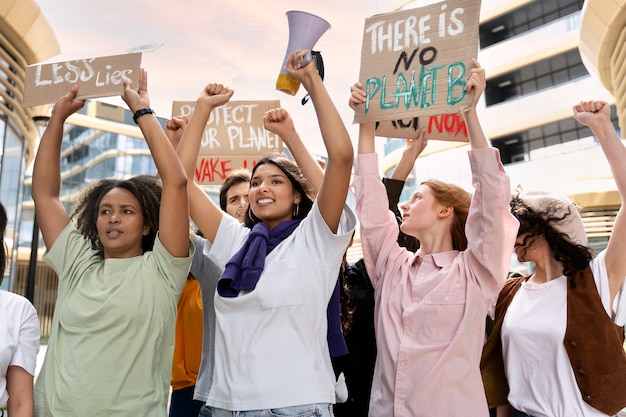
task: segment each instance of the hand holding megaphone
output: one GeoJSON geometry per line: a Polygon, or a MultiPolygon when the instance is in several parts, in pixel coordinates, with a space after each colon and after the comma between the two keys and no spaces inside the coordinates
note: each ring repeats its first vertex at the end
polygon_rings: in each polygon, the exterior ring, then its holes
{"type": "Polygon", "coordinates": [[[308,81],[315,75],[319,75],[316,60],[312,59],[312,51],[298,50],[288,56],[287,65],[287,72],[290,77],[303,84],[306,86],[308,81]]]}
{"type": "Polygon", "coordinates": [[[308,51],[303,58],[301,66],[303,67],[309,64],[312,60],[312,55],[311,51],[308,51]]]}
{"type": "Polygon", "coordinates": [[[284,60],[276,84],[276,89],[291,95],[295,95],[298,91],[299,85],[298,81],[289,77],[287,69],[287,61],[292,51],[307,51],[308,55],[301,61],[300,66],[304,67],[314,59],[310,51],[314,46],[317,41],[330,27],[329,23],[323,19],[310,13],[299,11],[288,11],[286,14],[288,19],[289,27],[289,40],[284,60]]]}

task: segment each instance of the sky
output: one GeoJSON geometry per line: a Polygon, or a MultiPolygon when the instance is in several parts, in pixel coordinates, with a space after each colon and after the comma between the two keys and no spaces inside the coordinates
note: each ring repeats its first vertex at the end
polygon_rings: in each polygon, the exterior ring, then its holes
{"type": "MultiPolygon", "coordinates": [[[[117,54],[137,46],[148,44],[163,44],[158,49],[142,54],[142,66],[147,70],[151,106],[160,117],[171,117],[172,101],[195,101],[206,84],[214,82],[226,85],[236,92],[231,100],[280,100],[281,107],[289,111],[303,140],[311,152],[320,155],[326,155],[312,104],[300,105],[305,92],[302,87],[294,97],[276,90],[275,83],[284,59],[289,39],[287,11],[298,10],[314,14],[328,21],[332,27],[317,41],[314,49],[321,51],[324,61],[326,86],[355,143],[358,129],[353,122],[353,112],[348,106],[350,86],[358,80],[364,24],[366,18],[406,3],[399,0],[274,0],[264,3],[254,0],[211,1],[207,0],[106,0],[36,0],[56,36],[61,49],[60,58],[74,59],[117,54]]],[[[99,100],[126,107],[120,97],[108,97],[99,100]]]]}

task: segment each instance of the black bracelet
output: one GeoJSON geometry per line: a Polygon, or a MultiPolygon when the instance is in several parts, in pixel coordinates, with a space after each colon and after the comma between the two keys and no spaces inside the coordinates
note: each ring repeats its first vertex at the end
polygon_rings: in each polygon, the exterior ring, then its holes
{"type": "Polygon", "coordinates": [[[150,108],[142,108],[133,113],[133,119],[134,121],[137,125],[137,119],[142,116],[148,114],[157,114],[150,108]]]}

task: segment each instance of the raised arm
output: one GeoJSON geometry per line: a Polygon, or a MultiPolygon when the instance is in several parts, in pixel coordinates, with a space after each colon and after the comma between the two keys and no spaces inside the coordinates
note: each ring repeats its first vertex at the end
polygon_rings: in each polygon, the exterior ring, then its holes
{"type": "MultiPolygon", "coordinates": [[[[171,255],[175,257],[187,257],[189,253],[189,216],[187,190],[187,178],[183,167],[179,160],[173,147],[154,114],[149,113],[140,116],[136,119],[150,150],[162,182],[162,191],[159,218],[159,238],[161,242],[171,255]]],[[[134,114],[139,110],[149,109],[150,105],[148,90],[147,72],[142,69],[138,89],[134,91],[129,81],[125,81],[123,99],[134,114]]]]}
{"type": "MultiPolygon", "coordinates": [[[[368,122],[366,123],[360,123],[359,128],[359,133],[357,149],[357,154],[362,154],[375,153],[375,122],[368,122]]],[[[365,103],[366,100],[365,93],[362,89],[362,83],[357,82],[351,86],[351,95],[349,101],[349,106],[354,110],[358,104],[365,103]]]]}
{"type": "Polygon", "coordinates": [[[427,145],[428,141],[425,137],[426,129],[421,129],[417,139],[406,139],[406,146],[402,154],[402,156],[399,162],[394,169],[390,177],[391,179],[405,182],[413,168],[416,160],[425,148],[427,145]]]}
{"type": "Polygon", "coordinates": [[[352,168],[354,154],[350,138],[341,118],[324,85],[318,72],[315,60],[304,67],[300,67],[306,51],[297,51],[288,58],[287,66],[289,75],[301,82],[309,94],[317,115],[322,137],[328,154],[328,161],[322,183],[318,193],[317,200],[321,214],[328,226],[333,232],[337,231],[342,211],[346,201],[352,168]]]}
{"type": "MultiPolygon", "coordinates": [[[[407,144],[400,160],[389,178],[383,178],[390,210],[394,213],[399,226],[401,223],[401,214],[398,205],[401,192],[405,182],[414,165],[417,158],[425,148],[428,142],[425,136],[426,130],[422,129],[419,134],[417,139],[407,139],[407,144]]],[[[361,123],[359,133],[358,154],[375,153],[375,123],[361,123]]],[[[365,102],[365,93],[362,89],[361,83],[357,82],[351,88],[351,96],[349,100],[349,104],[351,108],[355,109],[356,105],[365,102]]],[[[407,235],[400,231],[398,235],[397,241],[399,245],[413,251],[419,249],[419,242],[415,237],[407,235]]]]}
{"type": "Polygon", "coordinates": [[[296,130],[292,119],[287,110],[280,108],[268,110],[264,115],[264,125],[265,129],[279,136],[290,151],[303,174],[308,180],[312,187],[313,195],[309,197],[314,200],[323,181],[324,172],[317,160],[313,157],[307,149],[296,130]]]}
{"type": "Polygon", "coordinates": [[[489,147],[489,143],[486,138],[478,118],[476,107],[479,100],[486,87],[486,83],[485,72],[476,59],[472,59],[475,67],[470,70],[470,75],[467,82],[466,87],[467,92],[474,90],[473,100],[469,108],[461,112],[468,129],[468,133],[471,149],[479,149],[489,147]]]}
{"type": "MultiPolygon", "coordinates": [[[[427,145],[428,141],[425,137],[426,129],[421,129],[417,139],[408,139],[400,160],[389,178],[383,178],[389,204],[389,208],[394,214],[399,227],[402,222],[402,215],[399,208],[399,199],[408,176],[412,170],[416,160],[423,151],[427,145]]],[[[397,242],[401,246],[406,248],[411,251],[415,251],[420,247],[418,239],[399,231],[397,242]]]]}
{"type": "Polygon", "coordinates": [[[184,131],[177,149],[178,156],[184,167],[188,178],[189,204],[191,217],[203,234],[206,239],[213,243],[222,217],[223,212],[199,186],[195,181],[195,169],[200,148],[202,137],[211,112],[215,108],[228,102],[233,95],[233,91],[221,84],[212,83],[207,85],[202,91],[196,103],[188,124],[184,131]]]}
{"type": "Polygon", "coordinates": [[[37,219],[45,245],[48,249],[53,245],[62,230],[66,227],[70,220],[66,210],[60,200],[60,186],[61,182],[60,157],[64,123],[69,116],[83,107],[85,101],[75,99],[79,88],[74,85],[69,92],[58,100],[53,109],[50,120],[42,137],[34,163],[31,194],[34,200],[37,219]]]}
{"type": "MultiPolygon", "coordinates": [[[[599,142],[611,169],[621,200],[625,202],[626,194],[626,150],[610,120],[610,107],[605,101],[583,101],[573,106],[574,118],[590,128],[592,132],[599,142]]],[[[626,214],[623,203],[615,219],[614,225],[609,240],[606,251],[605,259],[608,273],[611,298],[613,300],[621,287],[626,275],[626,258],[624,254],[626,250],[626,214]]]]}

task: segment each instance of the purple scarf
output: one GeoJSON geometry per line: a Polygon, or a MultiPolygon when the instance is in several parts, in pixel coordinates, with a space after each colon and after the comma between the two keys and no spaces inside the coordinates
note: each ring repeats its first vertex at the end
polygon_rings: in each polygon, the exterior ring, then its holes
{"type": "Polygon", "coordinates": [[[270,230],[267,225],[261,222],[257,223],[252,229],[246,241],[239,251],[233,255],[226,265],[223,273],[217,284],[217,290],[220,296],[225,297],[236,297],[241,290],[253,290],[255,287],[264,268],[266,256],[280,243],[291,234],[300,223],[300,219],[296,220],[284,221],[270,230]]]}

